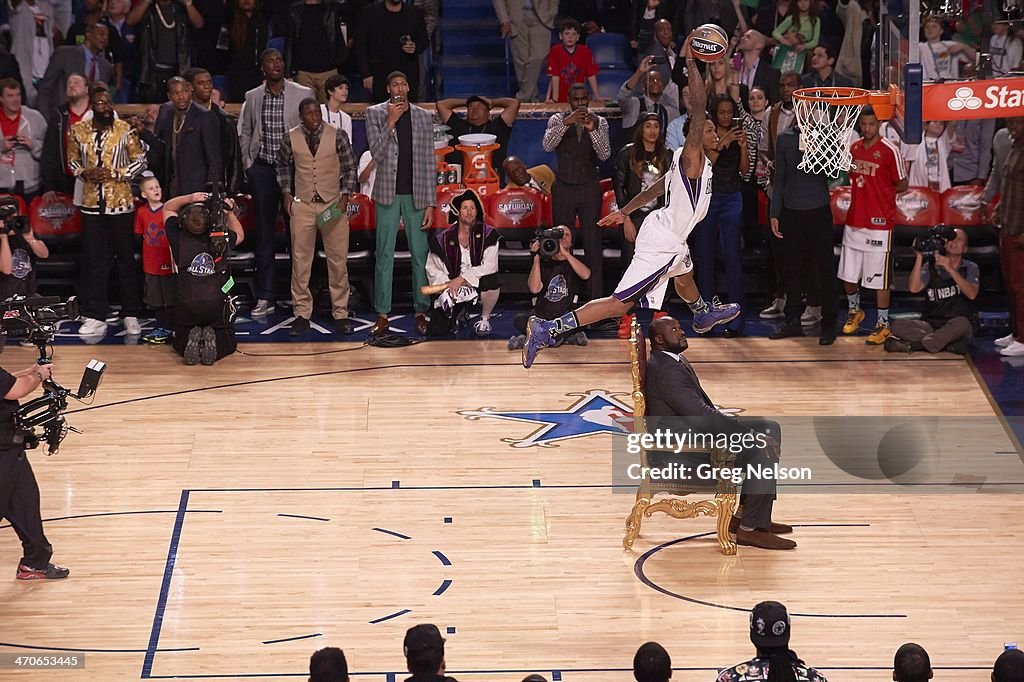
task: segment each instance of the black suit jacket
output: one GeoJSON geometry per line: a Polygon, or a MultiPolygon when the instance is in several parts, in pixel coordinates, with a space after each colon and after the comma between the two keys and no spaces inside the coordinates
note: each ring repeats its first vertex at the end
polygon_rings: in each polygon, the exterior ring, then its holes
{"type": "Polygon", "coordinates": [[[781,72],[763,57],[759,61],[754,76],[754,85],[763,88],[768,98],[769,105],[780,101],[781,97],[780,92],[780,84],[781,72]]]}
{"type": "Polygon", "coordinates": [[[645,393],[647,417],[688,417],[703,418],[700,424],[700,430],[724,433],[746,433],[752,429],[718,411],[701,386],[698,378],[684,357],[678,362],[664,352],[653,350],[647,364],[645,393]]]}
{"type": "Polygon", "coordinates": [[[172,141],[175,109],[172,103],[162,104],[154,129],[155,145],[151,141],[153,158],[156,163],[154,171],[161,183],[167,198],[172,198],[170,183],[173,169],[179,182],[178,194],[185,194],[206,190],[208,183],[223,181],[223,164],[219,122],[216,114],[204,110],[193,103],[186,111],[178,141],[176,158],[172,158],[172,141]]]}
{"type": "MultiPolygon", "coordinates": [[[[36,109],[48,120],[55,114],[61,105],[65,103],[67,77],[73,73],[80,73],[87,76],[85,55],[83,45],[57,47],[49,62],[44,76],[37,89],[36,109]]],[[[97,59],[97,80],[109,83],[113,82],[113,65],[101,54],[97,59]]]]}

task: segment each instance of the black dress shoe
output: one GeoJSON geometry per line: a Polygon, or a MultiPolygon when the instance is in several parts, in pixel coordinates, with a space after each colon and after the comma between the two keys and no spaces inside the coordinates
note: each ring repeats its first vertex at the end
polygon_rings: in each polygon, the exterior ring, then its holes
{"type": "Polygon", "coordinates": [[[334,326],[336,331],[344,335],[350,335],[354,333],[355,329],[355,324],[348,318],[343,318],[334,320],[334,326]]]}
{"type": "Polygon", "coordinates": [[[742,329],[727,328],[724,332],[724,338],[738,338],[743,336],[743,332],[742,329]]]}
{"type": "Polygon", "coordinates": [[[819,345],[825,346],[834,344],[837,336],[836,331],[836,321],[834,320],[830,321],[822,320],[821,325],[821,330],[819,340],[819,345]]]}
{"type": "Polygon", "coordinates": [[[297,317],[292,324],[290,329],[289,336],[294,337],[302,336],[310,331],[310,320],[301,317],[297,317]]]}
{"type": "Polygon", "coordinates": [[[801,337],[805,336],[802,325],[798,319],[787,323],[782,327],[769,335],[769,339],[776,340],[794,337],[801,337]]]}

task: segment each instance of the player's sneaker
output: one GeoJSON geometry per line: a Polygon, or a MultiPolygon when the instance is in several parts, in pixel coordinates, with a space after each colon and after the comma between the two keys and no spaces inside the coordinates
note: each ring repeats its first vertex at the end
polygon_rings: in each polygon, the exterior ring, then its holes
{"type": "Polygon", "coordinates": [[[858,308],[859,309],[851,309],[848,314],[847,320],[843,327],[843,334],[847,335],[851,335],[857,332],[861,323],[865,317],[864,311],[858,308]]]}
{"type": "Polygon", "coordinates": [[[653,322],[664,317],[668,316],[668,312],[661,310],[654,312],[653,318],[653,322]]]}
{"type": "Polygon", "coordinates": [[[157,328],[141,338],[144,343],[156,345],[165,344],[171,340],[173,333],[169,330],[162,328],[157,328]]]}
{"type": "Polygon", "coordinates": [[[994,341],[994,345],[998,348],[1004,348],[1009,346],[1016,341],[1015,335],[1011,331],[1011,333],[1003,337],[998,338],[994,341]]]}
{"type": "Polygon", "coordinates": [[[733,320],[740,315],[741,309],[739,305],[734,303],[726,304],[722,304],[714,299],[705,312],[694,315],[693,328],[697,333],[706,333],[718,325],[725,324],[733,320]]]}
{"type": "Polygon", "coordinates": [[[545,320],[532,316],[527,323],[526,334],[526,341],[522,350],[522,363],[525,368],[530,368],[539,352],[542,348],[554,346],[558,343],[553,334],[556,321],[545,320]]]}
{"type": "Polygon", "coordinates": [[[49,562],[45,568],[34,568],[21,564],[19,564],[16,574],[16,580],[44,580],[63,579],[68,577],[70,572],[69,569],[59,567],[49,562]]]}
{"type": "Polygon", "coordinates": [[[882,345],[885,343],[886,339],[890,337],[891,333],[890,329],[881,322],[879,322],[872,333],[864,342],[869,345],[882,345]]]}
{"type": "Polygon", "coordinates": [[[621,317],[617,332],[617,337],[620,339],[629,339],[632,321],[636,318],[634,314],[626,314],[621,317]]]}

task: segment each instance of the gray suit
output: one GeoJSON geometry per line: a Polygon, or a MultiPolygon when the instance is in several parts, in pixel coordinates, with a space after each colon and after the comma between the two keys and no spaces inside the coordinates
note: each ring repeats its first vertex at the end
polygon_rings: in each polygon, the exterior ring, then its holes
{"type": "MultiPolygon", "coordinates": [[[[85,47],[81,45],[57,47],[51,58],[44,76],[38,87],[37,110],[48,120],[54,116],[61,105],[65,103],[66,85],[68,76],[74,73],[79,73],[87,76],[86,67],[85,47]]],[[[96,59],[97,80],[111,84],[113,76],[113,65],[101,54],[96,59]]]]}
{"type": "Polygon", "coordinates": [[[493,0],[493,5],[499,22],[510,24],[511,51],[519,88],[517,96],[520,100],[529,101],[538,97],[537,84],[540,72],[544,65],[551,45],[551,35],[559,5],[558,0],[533,0],[534,12],[524,11],[522,0],[493,0]]]}
{"type": "MultiPolygon", "coordinates": [[[[265,82],[246,93],[244,102],[238,120],[238,129],[239,141],[242,157],[243,167],[247,172],[258,156],[262,143],[262,128],[260,119],[266,86],[265,82]]],[[[300,102],[307,97],[315,97],[313,90],[289,80],[285,80],[284,101],[285,132],[300,124],[298,107],[300,102]]]]}

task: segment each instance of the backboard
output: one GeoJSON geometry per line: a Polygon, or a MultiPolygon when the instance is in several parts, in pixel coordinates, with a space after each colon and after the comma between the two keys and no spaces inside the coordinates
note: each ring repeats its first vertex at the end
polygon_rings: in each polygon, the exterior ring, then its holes
{"type": "MultiPolygon", "coordinates": [[[[871,84],[864,86],[877,90],[894,89],[898,90],[895,111],[888,124],[903,141],[912,144],[920,144],[922,136],[922,102],[923,80],[919,55],[920,51],[921,8],[920,0],[879,0],[879,31],[872,60],[871,84]]],[[[960,0],[952,0],[937,4],[952,14],[954,7],[959,14],[960,0]]]]}

